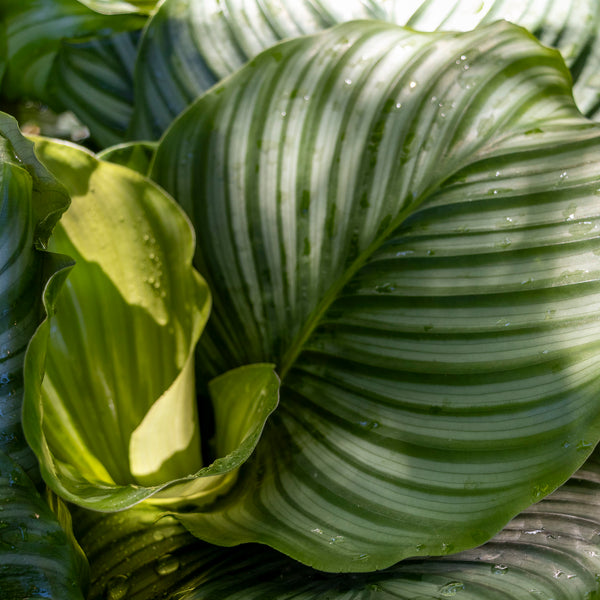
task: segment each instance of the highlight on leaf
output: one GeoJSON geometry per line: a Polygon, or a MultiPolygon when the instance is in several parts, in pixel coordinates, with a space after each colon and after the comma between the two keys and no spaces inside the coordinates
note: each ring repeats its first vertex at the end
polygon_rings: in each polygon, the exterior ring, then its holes
{"type": "MultiPolygon", "coordinates": [[[[216,484],[250,454],[265,420],[277,402],[278,383],[270,365],[259,366],[228,375],[229,387],[242,386],[222,411],[231,424],[243,413],[236,435],[225,444],[220,462],[203,465],[193,362],[194,349],[211,307],[207,285],[192,267],[193,233],[181,210],[152,182],[131,170],[96,159],[92,154],[71,145],[39,139],[36,148],[42,160],[70,191],[73,205],[56,227],[50,248],[75,258],[76,267],[52,279],[45,290],[46,320],[36,333],[28,347],[24,426],[27,439],[38,457],[45,480],[53,490],[71,502],[99,510],[118,510],[145,499],[171,484],[194,480],[194,494],[212,498],[223,487],[216,484]],[[255,401],[266,394],[265,402],[255,401]]],[[[174,496],[163,491],[161,501],[174,496]]],[[[217,399],[228,391],[217,391],[217,399]]]]}
{"type": "Polygon", "coordinates": [[[198,240],[195,260],[213,293],[213,311],[199,346],[199,364],[208,377],[251,362],[274,362],[282,381],[280,405],[226,501],[208,512],[189,512],[179,517],[194,534],[218,545],[260,541],[318,569],[355,572],[382,568],[409,556],[446,554],[481,544],[504,526],[510,518],[563,483],[589,454],[600,436],[600,417],[596,402],[598,275],[597,247],[600,129],[579,114],[572,100],[570,76],[558,52],[543,47],[523,29],[501,22],[466,33],[420,33],[376,21],[361,21],[273,46],[203,96],[176,120],[159,143],[150,175],[179,201],[195,225],[198,240]]]}

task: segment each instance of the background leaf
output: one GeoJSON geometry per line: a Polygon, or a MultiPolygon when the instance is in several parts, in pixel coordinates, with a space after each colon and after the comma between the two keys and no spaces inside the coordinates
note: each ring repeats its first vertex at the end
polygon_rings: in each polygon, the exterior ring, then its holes
{"type": "Polygon", "coordinates": [[[133,111],[133,71],[137,53],[140,30],[121,32],[108,36],[79,40],[67,40],[62,43],[57,53],[52,69],[48,86],[48,93],[64,110],[72,110],[87,126],[96,143],[103,147],[115,145],[124,139],[133,111]]]}
{"type": "Polygon", "coordinates": [[[198,537],[220,544],[261,541],[319,569],[357,571],[382,568],[409,556],[445,554],[482,544],[518,512],[557,488],[581,464],[598,440],[597,385],[597,204],[599,143],[598,128],[580,116],[572,101],[569,75],[557,52],[542,47],[522,29],[502,23],[465,34],[420,34],[380,22],[349,23],[312,37],[296,39],[272,48],[202,97],[174,123],[159,145],[151,175],[185,207],[198,232],[196,263],[213,290],[214,310],[200,345],[199,364],[217,373],[245,363],[273,361],[282,380],[281,404],[228,500],[209,512],[184,515],[185,523],[198,537]]]}
{"type": "Polygon", "coordinates": [[[67,600],[84,600],[81,586],[86,583],[87,565],[80,549],[73,545],[74,538],[70,539],[62,528],[54,514],[19,465],[0,451],[0,589],[4,598],[16,600],[30,598],[63,598],[67,600]]]}
{"type": "Polygon", "coordinates": [[[7,67],[2,87],[2,95],[11,100],[33,98],[52,103],[47,87],[54,60],[63,40],[93,35],[114,33],[139,29],[145,23],[145,17],[138,15],[125,15],[117,16],[103,15],[91,10],[77,0],[32,0],[24,3],[19,0],[5,0],[0,11],[6,24],[7,46],[7,67]]]}

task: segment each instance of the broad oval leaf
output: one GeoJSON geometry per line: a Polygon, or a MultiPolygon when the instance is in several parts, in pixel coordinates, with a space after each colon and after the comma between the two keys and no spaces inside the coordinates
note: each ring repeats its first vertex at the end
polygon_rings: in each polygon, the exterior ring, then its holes
{"type": "Polygon", "coordinates": [[[382,568],[410,555],[447,553],[482,544],[518,512],[562,484],[590,453],[600,434],[597,405],[598,209],[600,131],[579,115],[572,101],[569,74],[557,52],[542,47],[524,30],[503,22],[465,34],[420,34],[388,24],[365,21],[347,24],[315,36],[292,40],[267,51],[201,98],[177,120],[159,144],[152,176],[176,197],[194,221],[198,236],[196,263],[213,290],[214,310],[200,345],[200,364],[215,374],[244,363],[273,361],[282,379],[281,403],[229,501],[211,512],[184,516],[187,525],[198,535],[216,544],[262,541],[320,569],[356,571],[382,568]]]}
{"type": "Polygon", "coordinates": [[[230,549],[217,548],[194,540],[176,520],[152,508],[140,506],[125,512],[111,515],[96,515],[79,511],[76,520],[83,544],[91,560],[92,572],[89,600],[103,600],[111,590],[126,590],[129,599],[146,598],[147,590],[152,589],[155,597],[171,597],[183,600],[248,600],[259,599],[348,600],[442,600],[448,598],[463,600],[514,600],[550,598],[557,600],[595,600],[599,593],[600,554],[598,550],[600,494],[600,464],[596,454],[560,489],[516,518],[491,541],[477,549],[448,557],[406,561],[383,571],[364,574],[330,574],[314,571],[267,548],[251,545],[230,549]]]}
{"type": "Polygon", "coordinates": [[[236,469],[254,449],[267,418],[277,404],[279,384],[271,365],[250,365],[225,374],[210,384],[214,405],[217,439],[216,460],[203,466],[196,401],[193,352],[210,308],[210,295],[204,281],[192,267],[193,232],[181,209],[150,180],[127,168],[101,161],[80,147],[38,138],[36,149],[45,163],[73,195],[72,206],[57,226],[51,242],[52,249],[74,258],[77,264],[70,275],[64,270],[50,280],[44,295],[47,318],[31,340],[26,357],[26,386],[23,424],[28,441],[39,459],[44,479],[55,492],[71,502],[99,510],[119,510],[154,495],[153,501],[172,505],[182,498],[208,504],[236,481],[236,469]]]}
{"type": "Polygon", "coordinates": [[[291,3],[283,0],[265,2],[254,0],[233,0],[227,3],[227,9],[217,0],[198,3],[188,0],[166,0],[148,24],[141,46],[136,71],[136,109],[130,133],[135,139],[158,138],[178,114],[217,81],[229,75],[261,51],[284,39],[319,31],[338,23],[358,18],[380,19],[424,31],[465,31],[500,20],[508,20],[529,29],[545,44],[559,48],[570,68],[575,81],[574,92],[578,107],[592,118],[600,107],[600,82],[597,75],[600,56],[600,7],[595,0],[544,0],[540,2],[515,2],[511,0],[490,0],[482,3],[469,0],[372,0],[365,2],[342,0],[328,0],[317,4],[303,0],[291,3]]]}

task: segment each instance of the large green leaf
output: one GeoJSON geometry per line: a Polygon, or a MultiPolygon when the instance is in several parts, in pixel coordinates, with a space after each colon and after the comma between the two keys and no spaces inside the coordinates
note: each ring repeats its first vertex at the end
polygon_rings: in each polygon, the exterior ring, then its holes
{"type": "Polygon", "coordinates": [[[205,95],[177,120],[159,144],[152,174],[186,209],[198,231],[197,264],[213,290],[214,310],[200,345],[200,364],[215,374],[248,362],[274,362],[282,379],[281,404],[228,500],[209,512],[184,515],[187,526],[204,539],[221,545],[260,540],[320,569],[360,571],[384,567],[410,555],[447,553],[482,544],[522,509],[551,492],[581,464],[600,436],[598,407],[598,209],[600,130],[579,115],[572,101],[569,74],[557,52],[542,47],[522,29],[501,23],[464,34],[420,34],[388,24],[364,21],[344,25],[319,35],[293,40],[270,49],[205,95]]]}
{"type": "Polygon", "coordinates": [[[66,259],[43,251],[53,227],[70,202],[67,193],[34,156],[33,144],[21,136],[14,119],[3,113],[0,117],[0,437],[0,587],[2,598],[55,597],[70,599],[81,598],[80,558],[55,517],[37,492],[32,481],[39,482],[39,474],[35,457],[26,443],[21,426],[21,413],[23,398],[23,365],[26,345],[42,318],[42,289],[47,278],[55,271],[64,267],[66,259]]]}
{"type": "Polygon", "coordinates": [[[17,463],[0,451],[0,590],[2,598],[14,600],[41,598],[59,598],[63,600],[83,600],[84,596],[81,587],[87,580],[87,564],[70,531],[70,535],[63,530],[59,521],[48,505],[36,490],[32,482],[17,463]]]}
{"type": "Polygon", "coordinates": [[[491,541],[477,549],[448,557],[407,561],[377,573],[342,575],[318,572],[297,563],[265,547],[246,545],[233,549],[217,548],[193,539],[177,521],[154,508],[142,506],[114,515],[97,515],[79,511],[76,520],[83,544],[90,558],[93,575],[88,600],[104,600],[110,592],[121,593],[130,600],[168,597],[180,600],[251,600],[256,599],[349,600],[444,600],[451,597],[460,600],[596,600],[599,596],[600,554],[597,541],[600,524],[600,465],[595,455],[568,483],[548,498],[519,515],[491,541]]]}
{"type": "Polygon", "coordinates": [[[187,221],[175,204],[148,180],[128,169],[98,161],[94,156],[74,146],[39,139],[37,150],[47,166],[69,190],[74,203],[55,229],[50,248],[74,258],[78,263],[63,289],[64,272],[50,281],[45,293],[46,320],[34,336],[28,350],[24,426],[28,441],[37,454],[45,480],[57,491],[74,502],[82,496],[92,505],[99,504],[114,490],[116,507],[146,496],[152,491],[140,486],[161,487],[172,479],[185,476],[200,469],[199,444],[192,353],[210,309],[210,297],[205,283],[191,267],[194,238],[187,221]],[[152,466],[138,452],[152,442],[155,446],[152,466]],[[169,428],[156,429],[155,420],[166,414],[170,413],[169,428]],[[105,488],[97,493],[92,482],[105,488]]]}
{"type": "Polygon", "coordinates": [[[23,389],[22,369],[26,346],[42,317],[41,296],[45,278],[64,261],[59,257],[55,257],[41,250],[47,242],[50,232],[69,202],[66,190],[55,181],[34,156],[32,144],[22,137],[13,118],[3,114],[0,117],[0,369],[0,450],[18,462],[31,476],[36,477],[37,464],[25,441],[21,427],[21,413],[23,389]]]}
{"type": "Polygon", "coordinates": [[[63,182],[72,195],[73,205],[56,227],[51,248],[72,257],[78,262],[65,284],[66,271],[52,279],[44,292],[47,318],[30,343],[27,354],[24,426],[27,438],[40,461],[42,473],[49,486],[67,500],[99,510],[120,510],[156,493],[156,501],[174,503],[180,496],[208,503],[235,481],[235,469],[251,454],[268,416],[276,406],[279,386],[271,365],[251,365],[226,374],[210,384],[215,409],[217,460],[203,467],[194,383],[193,350],[209,312],[210,298],[207,286],[191,266],[194,233],[180,208],[153,183],[130,169],[98,160],[95,156],[76,146],[39,139],[36,148],[44,163],[63,182]]]}
{"type": "Polygon", "coordinates": [[[105,36],[111,33],[141,29],[147,17],[138,14],[112,16],[99,14],[76,0],[3,0],[0,10],[0,21],[6,22],[7,52],[7,67],[2,88],[2,94],[10,99],[33,98],[49,102],[56,100],[49,96],[47,86],[55,57],[63,41],[69,39],[101,34],[105,36]]]}
{"type": "Polygon", "coordinates": [[[494,0],[483,2],[468,0],[372,0],[368,2],[333,0],[316,3],[305,0],[294,2],[283,1],[231,0],[224,5],[216,0],[199,3],[188,0],[166,0],[149,23],[142,42],[136,70],[136,110],[132,124],[132,136],[138,139],[158,138],[179,113],[217,81],[229,75],[255,55],[283,39],[318,31],[337,23],[359,18],[381,19],[425,31],[467,31],[479,25],[502,19],[512,21],[529,29],[545,44],[558,47],[575,77],[575,97],[580,108],[593,116],[600,105],[600,81],[597,74],[600,63],[600,7],[595,0],[547,0],[517,3],[512,0],[494,0]]]}

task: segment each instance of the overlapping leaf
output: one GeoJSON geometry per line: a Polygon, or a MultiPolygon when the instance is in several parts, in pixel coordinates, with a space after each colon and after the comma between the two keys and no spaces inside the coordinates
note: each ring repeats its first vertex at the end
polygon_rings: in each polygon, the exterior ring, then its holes
{"type": "Polygon", "coordinates": [[[60,598],[66,600],[84,600],[82,587],[87,581],[87,564],[72,535],[67,534],[48,505],[36,490],[32,482],[17,463],[0,451],[0,589],[3,597],[8,599],[41,598],[60,598]]]}
{"type": "Polygon", "coordinates": [[[575,97],[580,108],[592,117],[597,112],[600,99],[600,83],[596,74],[600,63],[600,8],[594,0],[561,2],[554,0],[521,3],[505,0],[474,2],[467,0],[434,0],[349,2],[345,0],[330,0],[321,3],[276,1],[266,2],[239,0],[228,2],[226,10],[219,1],[196,3],[186,0],[166,0],[149,23],[141,48],[136,73],[136,108],[131,133],[136,139],[158,138],[174,118],[199,95],[217,81],[229,75],[255,55],[279,41],[305,33],[312,33],[350,19],[365,18],[381,19],[423,31],[464,31],[502,19],[511,21],[530,29],[544,44],[556,47],[560,50],[572,71],[575,81],[575,97]]]}
{"type": "Polygon", "coordinates": [[[201,343],[200,364],[215,374],[248,362],[274,361],[283,380],[281,404],[227,502],[206,513],[180,516],[196,535],[220,545],[260,540],[320,569],[357,571],[381,568],[408,556],[449,553],[483,543],[519,511],[554,490],[581,464],[599,438],[598,391],[598,209],[600,131],[577,113],[570,92],[570,78],[558,53],[544,48],[520,28],[501,23],[466,34],[419,34],[383,23],[357,22],[271,48],[207,94],[177,120],[159,145],[152,175],[183,204],[198,232],[197,263],[214,293],[214,312],[201,343]]]}
{"type": "Polygon", "coordinates": [[[106,36],[110,32],[129,31],[139,29],[145,21],[145,17],[138,15],[123,15],[116,17],[108,15],[103,15],[91,10],[77,0],[33,0],[26,2],[19,0],[5,0],[0,9],[0,15],[6,26],[7,52],[7,67],[2,87],[2,94],[11,99],[33,98],[51,102],[52,98],[48,97],[47,85],[54,60],[63,40],[97,34],[101,31],[106,36]]]}
{"type": "Polygon", "coordinates": [[[152,182],[127,168],[101,161],[80,147],[39,139],[36,147],[45,164],[68,187],[74,202],[55,230],[51,247],[74,258],[77,263],[65,284],[66,271],[51,280],[44,294],[47,317],[28,347],[24,427],[27,438],[41,464],[42,475],[53,490],[72,502],[100,510],[120,510],[154,494],[157,502],[174,502],[185,493],[185,500],[209,502],[234,482],[237,468],[253,450],[265,421],[278,402],[278,382],[271,365],[250,365],[226,374],[211,383],[217,431],[216,461],[203,467],[194,382],[193,351],[211,306],[207,285],[192,268],[193,233],[180,208],[152,182]]]}
{"type": "Polygon", "coordinates": [[[23,364],[26,345],[42,318],[41,295],[45,279],[63,260],[41,251],[61,214],[68,206],[69,198],[65,189],[56,182],[34,156],[32,144],[22,137],[14,120],[6,114],[0,117],[0,187],[2,194],[0,200],[0,329],[0,450],[15,460],[35,478],[37,470],[36,462],[25,441],[21,428],[21,412],[23,389],[23,364]]]}
{"type": "Polygon", "coordinates": [[[55,58],[48,87],[48,95],[56,101],[64,109],[73,111],[88,128],[96,143],[104,147],[116,144],[123,140],[131,119],[133,108],[133,70],[137,54],[137,47],[140,35],[140,30],[131,32],[122,32],[107,36],[81,40],[69,40],[62,43],[55,58]]]}
{"type": "Polygon", "coordinates": [[[599,594],[600,553],[598,547],[600,496],[600,465],[594,456],[568,483],[548,498],[521,514],[492,540],[478,549],[443,558],[408,561],[376,573],[341,575],[318,572],[297,563],[267,548],[250,545],[232,549],[217,548],[194,540],[174,519],[150,507],[139,507],[123,513],[102,516],[78,513],[77,520],[83,543],[90,558],[94,575],[91,585],[89,600],[103,599],[111,593],[121,592],[129,599],[171,597],[182,600],[248,600],[268,598],[272,600],[296,599],[363,600],[442,600],[446,598],[461,600],[541,600],[595,600],[599,594]]]}

